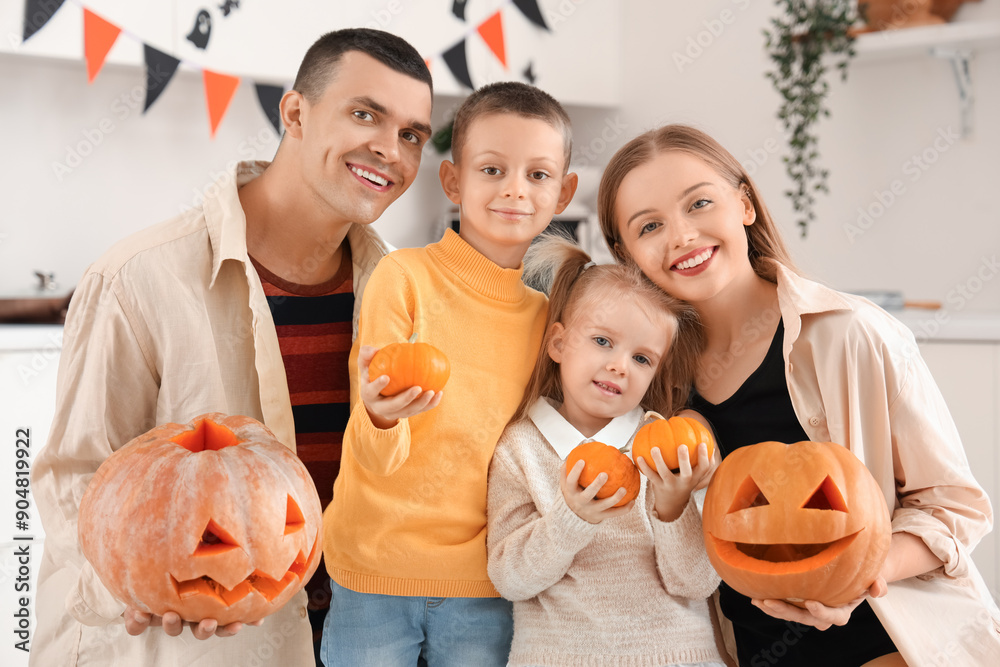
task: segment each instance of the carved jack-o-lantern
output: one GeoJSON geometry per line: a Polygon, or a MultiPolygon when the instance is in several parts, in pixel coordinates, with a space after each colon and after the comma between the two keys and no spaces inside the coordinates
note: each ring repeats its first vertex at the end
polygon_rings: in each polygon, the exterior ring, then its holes
{"type": "Polygon", "coordinates": [[[173,610],[190,622],[212,617],[222,623],[255,621],[276,611],[301,589],[317,568],[321,555],[321,508],[314,484],[303,463],[262,424],[248,417],[212,413],[200,416],[185,425],[167,424],[155,428],[119,449],[100,466],[80,502],[79,533],[81,548],[105,586],[120,600],[157,616],[173,610]]]}
{"type": "Polygon", "coordinates": [[[703,509],[703,529],[707,554],[722,579],[737,591],[756,599],[815,600],[831,606],[842,605],[862,595],[876,578],[887,555],[890,541],[890,520],[884,496],[869,472],[849,450],[835,443],[801,442],[790,445],[774,441],[738,448],[722,461],[708,488],[703,509]]]}

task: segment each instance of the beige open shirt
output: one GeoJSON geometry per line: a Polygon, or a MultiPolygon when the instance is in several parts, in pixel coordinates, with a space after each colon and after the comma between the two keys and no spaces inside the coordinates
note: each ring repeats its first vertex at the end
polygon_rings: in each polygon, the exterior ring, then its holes
{"type": "MultiPolygon", "coordinates": [[[[111,596],[80,552],[77,537],[77,516],[80,500],[96,468],[116,449],[158,424],[181,422],[210,411],[251,416],[262,421],[294,451],[294,427],[284,368],[273,323],[259,279],[246,254],[245,219],[236,190],[267,168],[267,162],[241,163],[208,189],[203,206],[121,241],[89,268],[76,288],[67,319],[58,377],[56,411],[49,440],[34,465],[33,488],[46,533],[37,604],[38,623],[29,663],[37,667],[98,665],[102,667],[279,665],[297,667],[314,665],[311,628],[307,618],[305,592],[301,592],[259,627],[246,627],[236,637],[195,640],[189,631],[174,639],[155,627],[134,638],[126,634],[121,616],[126,606],[111,596]]],[[[354,224],[348,234],[354,264],[355,332],[363,287],[378,260],[390,250],[372,229],[354,224]]]]}
{"type": "Polygon", "coordinates": [[[935,572],[890,584],[887,596],[869,602],[910,667],[935,666],[987,667],[1000,664],[1000,613],[969,553],[992,526],[992,509],[986,494],[973,477],[955,424],[909,330],[863,298],[837,292],[778,266],[778,307],[785,326],[783,357],[791,400],[799,422],[811,440],[837,442],[850,448],[868,467],[882,490],[892,517],[892,532],[908,532],[920,537],[945,564],[935,572]]]}

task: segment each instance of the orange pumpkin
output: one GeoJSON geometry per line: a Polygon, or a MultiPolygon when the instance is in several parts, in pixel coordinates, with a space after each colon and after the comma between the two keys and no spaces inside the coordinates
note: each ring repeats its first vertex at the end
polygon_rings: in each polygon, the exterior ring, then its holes
{"type": "Polygon", "coordinates": [[[79,508],[79,537],[82,550],[105,586],[121,601],[158,616],[172,610],[189,622],[213,617],[221,624],[256,621],[276,611],[301,589],[315,571],[321,558],[322,511],[314,484],[303,463],[262,424],[248,417],[208,413],[185,424],[163,424],[138,437],[107,458],[88,485],[79,508]]]}
{"type": "Polygon", "coordinates": [[[630,459],[617,448],[597,441],[590,441],[579,445],[571,451],[566,460],[566,471],[570,471],[580,459],[584,460],[585,465],[578,481],[582,487],[589,486],[602,471],[608,474],[608,480],[596,494],[596,498],[606,498],[612,496],[623,486],[626,490],[626,494],[614,507],[623,506],[637,497],[640,489],[640,475],[630,459]]]}
{"type": "Polygon", "coordinates": [[[429,344],[415,342],[418,334],[414,333],[407,343],[395,343],[387,345],[376,352],[369,366],[369,380],[373,381],[382,375],[387,375],[390,379],[389,384],[379,392],[384,396],[393,396],[414,386],[419,386],[422,390],[440,391],[445,385],[450,375],[450,364],[446,356],[437,348],[429,344]]]}
{"type": "Polygon", "coordinates": [[[677,450],[681,445],[687,445],[689,459],[693,467],[697,466],[697,446],[702,442],[706,442],[710,461],[716,445],[710,430],[694,418],[676,416],[669,419],[656,419],[643,426],[634,437],[631,454],[634,462],[638,463],[638,458],[642,457],[653,470],[657,469],[650,451],[655,447],[659,447],[662,456],[669,469],[676,472],[679,468],[679,460],[677,450]]]}
{"type": "Polygon", "coordinates": [[[738,448],[722,461],[707,490],[703,513],[704,540],[709,559],[723,580],[738,592],[755,599],[784,599],[794,603],[812,599],[831,606],[842,605],[862,595],[875,580],[887,555],[891,538],[890,519],[884,495],[867,469],[848,449],[835,443],[807,442],[791,444],[768,442],[738,448]]]}

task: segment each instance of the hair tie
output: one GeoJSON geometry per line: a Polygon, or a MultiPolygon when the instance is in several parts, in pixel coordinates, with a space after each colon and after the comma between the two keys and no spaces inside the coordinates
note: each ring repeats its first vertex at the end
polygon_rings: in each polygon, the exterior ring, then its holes
{"type": "Polygon", "coordinates": [[[597,264],[593,261],[589,261],[581,267],[580,271],[581,273],[591,267],[595,266],[597,264]]]}

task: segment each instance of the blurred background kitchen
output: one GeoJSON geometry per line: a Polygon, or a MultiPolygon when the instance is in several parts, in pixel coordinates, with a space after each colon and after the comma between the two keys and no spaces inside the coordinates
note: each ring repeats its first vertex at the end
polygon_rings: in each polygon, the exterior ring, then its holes
{"type": "MultiPolygon", "coordinates": [[[[828,170],[828,193],[817,192],[810,220],[784,193],[796,185],[785,169],[789,132],[778,116],[782,98],[765,74],[776,69],[764,40],[775,19],[787,20],[788,3],[771,0],[707,0],[691,3],[644,0],[392,0],[245,2],[228,0],[5,0],[0,6],[0,108],[6,158],[0,165],[3,199],[0,217],[0,432],[7,461],[0,463],[0,616],[9,620],[17,608],[15,538],[34,537],[29,576],[36,576],[43,536],[33,505],[24,530],[17,526],[16,430],[29,427],[32,458],[46,440],[61,341],[60,311],[85,267],[119,238],[199,204],[206,187],[236,160],[272,158],[280,136],[268,116],[313,39],[334,28],[361,26],[385,29],[406,38],[428,59],[435,84],[435,129],[443,128],[469,87],[507,78],[533,82],[562,100],[574,122],[574,163],[582,182],[575,201],[561,219],[590,251],[602,253],[594,213],[599,174],[615,150],[636,134],[666,122],[692,123],[723,142],[754,177],[804,273],[839,289],[870,294],[912,328],[958,423],[974,471],[995,502],[1000,490],[1000,110],[1000,0],[957,1],[906,0],[884,10],[856,40],[844,82],[829,55],[827,110],[813,126],[816,168],[828,170]]],[[[374,226],[395,246],[417,246],[438,240],[454,215],[440,189],[436,171],[445,154],[428,143],[416,183],[374,226]]],[[[987,581],[996,592],[1000,567],[992,534],[973,554],[987,581]]],[[[7,643],[0,650],[19,660],[27,656],[7,643]]]]}

